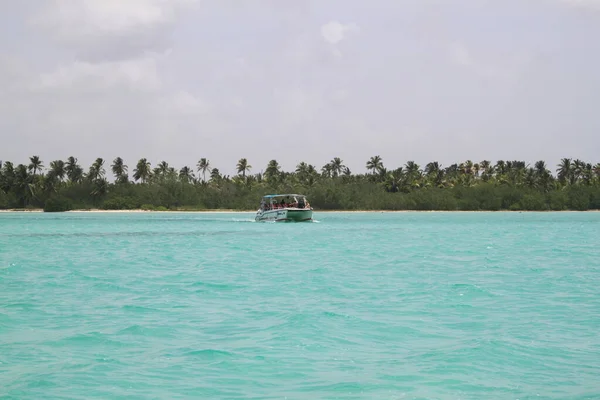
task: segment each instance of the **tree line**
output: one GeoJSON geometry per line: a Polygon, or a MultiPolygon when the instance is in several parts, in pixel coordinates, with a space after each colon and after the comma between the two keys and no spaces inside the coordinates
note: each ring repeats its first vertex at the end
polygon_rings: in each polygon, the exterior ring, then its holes
{"type": "Polygon", "coordinates": [[[319,168],[301,161],[293,171],[284,171],[276,160],[271,160],[263,172],[252,174],[252,167],[246,158],[240,159],[236,166],[237,175],[223,175],[207,158],[201,158],[194,167],[184,166],[178,170],[164,160],[153,167],[146,158],[140,159],[131,170],[120,156],[109,163],[98,157],[86,170],[74,157],[52,161],[46,166],[39,156],[32,156],[27,163],[15,164],[9,161],[0,162],[0,209],[43,208],[46,212],[96,208],[105,209],[193,210],[217,209],[256,210],[262,196],[271,193],[302,193],[307,195],[316,210],[522,210],[532,211],[600,209],[600,163],[593,164],[577,159],[563,158],[553,172],[543,160],[530,165],[523,161],[465,161],[444,167],[434,160],[423,167],[412,161],[393,169],[386,168],[380,156],[373,156],[366,163],[364,173],[352,173],[338,156],[319,168]],[[108,174],[114,175],[114,181],[109,183],[108,174]]]}

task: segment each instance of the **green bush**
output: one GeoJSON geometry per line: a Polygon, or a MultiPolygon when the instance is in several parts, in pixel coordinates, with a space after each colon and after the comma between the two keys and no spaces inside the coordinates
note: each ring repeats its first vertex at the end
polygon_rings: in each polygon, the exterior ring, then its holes
{"type": "Polygon", "coordinates": [[[534,194],[525,194],[519,202],[519,209],[529,211],[543,211],[547,209],[547,206],[544,198],[541,194],[538,193],[534,194]]]}
{"type": "Polygon", "coordinates": [[[563,190],[558,190],[547,193],[547,200],[550,210],[555,211],[562,211],[567,209],[568,198],[567,193],[563,190]]]}
{"type": "Polygon", "coordinates": [[[9,207],[9,200],[8,195],[1,190],[0,191],[0,209],[8,209],[9,207]]]}
{"type": "Polygon", "coordinates": [[[479,209],[482,210],[499,211],[502,207],[502,196],[501,191],[502,189],[494,186],[491,184],[485,183],[471,188],[472,192],[472,196],[476,198],[479,204],[479,209]]]}
{"type": "Polygon", "coordinates": [[[130,197],[115,197],[106,200],[103,202],[102,209],[109,210],[127,210],[136,209],[137,207],[136,201],[130,197]]]}
{"type": "Polygon", "coordinates": [[[72,203],[68,198],[61,196],[54,196],[47,199],[45,203],[43,208],[44,212],[63,212],[68,211],[73,209],[72,203]]]}
{"type": "MultiPolygon", "coordinates": [[[[317,210],[528,210],[536,211],[600,209],[600,180],[596,176],[590,181],[580,180],[574,183],[546,178],[536,178],[535,173],[527,179],[503,174],[489,180],[458,173],[453,173],[439,182],[423,176],[413,180],[405,177],[388,174],[384,177],[375,174],[344,176],[336,178],[327,178],[317,175],[307,178],[286,174],[265,181],[261,175],[244,181],[236,177],[229,181],[223,177],[207,183],[201,182],[189,183],[180,181],[176,175],[154,177],[147,183],[106,183],[87,180],[59,182],[53,187],[44,184],[49,182],[40,176],[31,176],[17,185],[9,186],[10,181],[0,182],[0,208],[43,208],[47,211],[61,211],[71,209],[96,209],[117,210],[140,209],[161,211],[218,209],[255,210],[262,196],[269,193],[302,193],[307,195],[312,206],[317,210]]],[[[20,169],[28,170],[23,164],[20,169]]]]}
{"type": "Polygon", "coordinates": [[[596,210],[600,209],[600,188],[595,187],[597,188],[593,188],[592,192],[591,192],[589,208],[592,209],[596,210]]]}
{"type": "Polygon", "coordinates": [[[590,191],[588,187],[576,186],[570,186],[568,192],[568,205],[569,209],[573,210],[582,211],[588,210],[590,206],[590,191]]]}

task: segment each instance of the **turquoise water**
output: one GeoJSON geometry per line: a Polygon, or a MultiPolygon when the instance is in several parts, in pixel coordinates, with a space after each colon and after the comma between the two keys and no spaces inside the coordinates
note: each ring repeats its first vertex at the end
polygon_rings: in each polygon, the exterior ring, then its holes
{"type": "Polygon", "coordinates": [[[318,223],[282,224],[252,222],[252,214],[156,213],[0,213],[0,398],[29,399],[151,398],[246,399],[569,399],[600,398],[600,213],[315,213],[318,223]]]}

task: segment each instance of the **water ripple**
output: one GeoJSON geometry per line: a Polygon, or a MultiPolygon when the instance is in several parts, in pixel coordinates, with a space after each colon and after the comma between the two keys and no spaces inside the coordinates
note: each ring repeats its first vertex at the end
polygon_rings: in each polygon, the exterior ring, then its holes
{"type": "Polygon", "coordinates": [[[496,398],[501,399],[600,398],[600,317],[600,249],[597,242],[600,213],[475,213],[321,214],[318,224],[252,224],[251,214],[200,215],[180,213],[20,215],[0,215],[0,398],[158,398],[305,399],[309,398],[412,399],[496,398]]]}

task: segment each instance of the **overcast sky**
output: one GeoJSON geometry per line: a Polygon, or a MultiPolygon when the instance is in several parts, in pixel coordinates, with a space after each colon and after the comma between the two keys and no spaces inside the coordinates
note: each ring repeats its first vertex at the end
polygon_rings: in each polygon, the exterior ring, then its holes
{"type": "Polygon", "coordinates": [[[37,154],[47,163],[73,155],[87,167],[98,156],[110,161],[120,155],[132,169],[139,158],[146,157],[154,164],[164,159],[178,168],[206,157],[223,172],[232,174],[238,159],[245,156],[258,173],[274,157],[289,171],[302,160],[320,167],[337,155],[355,172],[364,172],[367,158],[379,154],[390,169],[413,160],[423,165],[434,159],[446,166],[454,162],[508,159],[547,161],[553,171],[562,156],[600,163],[600,0],[314,0],[22,0],[0,2],[0,159],[20,163],[37,154]]]}

